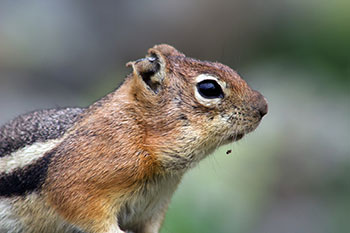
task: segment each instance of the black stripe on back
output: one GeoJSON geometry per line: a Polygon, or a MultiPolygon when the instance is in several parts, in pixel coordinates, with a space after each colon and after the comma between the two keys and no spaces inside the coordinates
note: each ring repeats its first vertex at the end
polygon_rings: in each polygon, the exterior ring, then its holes
{"type": "Polygon", "coordinates": [[[15,196],[22,196],[32,192],[40,190],[46,178],[49,165],[52,157],[55,153],[55,150],[54,150],[47,153],[42,157],[33,163],[26,166],[22,168],[15,169],[15,170],[8,174],[0,174],[0,196],[8,197],[15,196]]]}
{"type": "Polygon", "coordinates": [[[6,124],[0,127],[0,157],[3,157],[26,146],[31,145],[36,142],[44,142],[51,139],[55,139],[61,137],[81,116],[85,109],[81,108],[66,108],[64,109],[53,109],[36,111],[22,115],[18,117],[6,124]]]}

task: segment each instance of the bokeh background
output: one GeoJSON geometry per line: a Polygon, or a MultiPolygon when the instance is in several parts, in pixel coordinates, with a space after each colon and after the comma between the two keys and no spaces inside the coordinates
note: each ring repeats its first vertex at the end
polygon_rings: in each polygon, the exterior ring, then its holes
{"type": "Polygon", "coordinates": [[[86,106],[114,89],[130,71],[124,63],[143,57],[147,49],[158,43],[169,43],[189,56],[205,60],[218,61],[235,68],[251,86],[265,95],[269,102],[269,113],[263,120],[259,128],[241,141],[220,149],[187,174],[173,198],[161,233],[186,233],[190,232],[213,233],[350,233],[350,23],[350,0],[263,0],[211,1],[207,0],[91,1],[0,1],[0,125],[19,114],[35,109],[62,106],[86,106]],[[225,153],[229,148],[233,151],[229,156],[225,153]]]}

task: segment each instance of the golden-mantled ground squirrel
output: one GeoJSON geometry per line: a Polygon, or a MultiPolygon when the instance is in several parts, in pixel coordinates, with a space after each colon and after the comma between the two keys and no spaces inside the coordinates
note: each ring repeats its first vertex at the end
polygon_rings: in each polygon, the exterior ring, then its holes
{"type": "Polygon", "coordinates": [[[128,232],[141,233],[155,233],[159,231],[171,198],[185,171],[194,166],[220,145],[238,140],[256,128],[262,118],[267,112],[267,104],[265,99],[259,92],[252,90],[240,76],[230,68],[222,64],[197,60],[186,56],[171,46],[163,44],[150,48],[146,57],[126,64],[134,69],[119,88],[87,108],[68,108],[37,111],[20,116],[0,128],[0,232],[27,233],[81,232],[96,233],[128,232]]]}

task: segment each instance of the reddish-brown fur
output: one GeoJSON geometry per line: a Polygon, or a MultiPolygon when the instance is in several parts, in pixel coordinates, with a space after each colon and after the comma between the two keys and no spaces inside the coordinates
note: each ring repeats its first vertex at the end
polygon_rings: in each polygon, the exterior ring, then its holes
{"type": "MultiPolygon", "coordinates": [[[[125,203],[131,203],[150,189],[158,189],[144,184],[158,184],[171,177],[175,177],[174,186],[178,183],[184,171],[197,162],[221,143],[221,138],[226,140],[239,133],[243,134],[254,130],[261,118],[257,117],[256,112],[258,95],[230,68],[219,63],[204,62],[189,58],[168,45],[159,45],[149,50],[149,54],[158,56],[161,66],[159,75],[152,78],[155,85],[162,84],[158,93],[151,91],[140,77],[140,72],[149,68],[149,63],[133,62],[128,63],[134,70],[121,87],[90,107],[76,125],[66,133],[64,141],[54,149],[55,155],[50,164],[47,177],[42,192],[47,203],[67,221],[89,232],[105,232],[117,221],[118,213],[125,203]],[[208,74],[219,77],[228,86],[225,90],[228,100],[210,109],[199,104],[194,97],[195,77],[201,74],[208,74]],[[246,114],[244,118],[236,117],[234,123],[221,123],[223,118],[232,115],[234,111],[246,114]],[[237,126],[237,130],[231,129],[237,126]]],[[[160,224],[164,216],[169,197],[159,212],[159,218],[146,224],[139,232],[149,232],[152,224],[160,224]]]]}

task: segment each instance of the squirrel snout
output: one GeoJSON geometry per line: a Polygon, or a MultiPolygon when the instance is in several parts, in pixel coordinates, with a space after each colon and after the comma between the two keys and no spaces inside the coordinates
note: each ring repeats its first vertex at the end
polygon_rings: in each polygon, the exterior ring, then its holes
{"type": "Polygon", "coordinates": [[[257,91],[254,91],[256,96],[255,103],[255,105],[257,109],[259,112],[261,118],[267,114],[268,112],[268,105],[267,100],[262,94],[257,91]]]}
{"type": "Polygon", "coordinates": [[[263,97],[262,100],[261,102],[260,100],[259,110],[261,117],[265,116],[268,112],[268,106],[266,98],[261,95],[263,97]]]}

